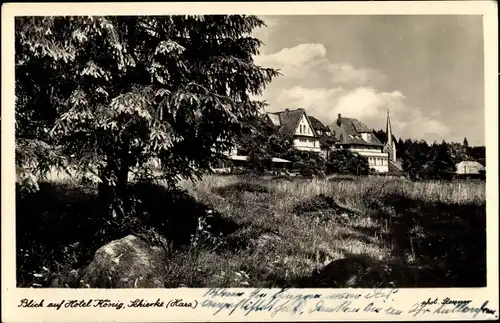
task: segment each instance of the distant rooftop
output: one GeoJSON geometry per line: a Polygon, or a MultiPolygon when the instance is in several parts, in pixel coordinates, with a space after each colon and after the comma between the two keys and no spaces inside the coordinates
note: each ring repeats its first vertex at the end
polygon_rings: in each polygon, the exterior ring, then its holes
{"type": "Polygon", "coordinates": [[[485,167],[483,165],[476,161],[463,161],[457,164],[456,165],[456,174],[463,174],[463,175],[467,174],[472,175],[476,175],[480,174],[481,171],[485,171],[485,167]]]}
{"type": "Polygon", "coordinates": [[[316,118],[312,116],[308,116],[311,123],[314,129],[314,130],[319,131],[329,131],[330,129],[326,126],[319,120],[316,118]]]}
{"type": "MultiPolygon", "coordinates": [[[[298,125],[303,115],[310,120],[305,112],[305,110],[300,108],[300,109],[291,110],[287,109],[285,111],[275,112],[271,112],[267,113],[267,115],[273,124],[280,127],[279,132],[286,135],[294,135],[298,125]]],[[[314,134],[312,135],[317,136],[317,135],[313,128],[314,134]]]]}
{"type": "Polygon", "coordinates": [[[330,129],[333,135],[340,144],[356,144],[363,145],[380,146],[384,146],[381,142],[365,124],[356,119],[343,117],[339,113],[339,117],[330,125],[330,129]],[[366,140],[362,138],[362,133],[367,133],[371,135],[366,140]]]}

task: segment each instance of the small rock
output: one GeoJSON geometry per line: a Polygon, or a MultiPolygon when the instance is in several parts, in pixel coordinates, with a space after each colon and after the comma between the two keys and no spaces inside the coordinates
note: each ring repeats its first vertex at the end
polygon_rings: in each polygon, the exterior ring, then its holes
{"type": "Polygon", "coordinates": [[[98,249],[92,261],[85,271],[83,281],[94,288],[163,288],[165,283],[164,271],[165,259],[165,253],[161,248],[148,246],[148,243],[132,235],[130,235],[121,239],[115,240],[98,249]]]}
{"type": "Polygon", "coordinates": [[[360,278],[369,271],[370,265],[372,261],[370,258],[363,255],[352,255],[346,258],[336,260],[331,262],[321,270],[317,276],[318,281],[321,285],[331,287],[354,287],[358,283],[360,278]]]}
{"type": "Polygon", "coordinates": [[[70,270],[70,271],[65,273],[54,275],[56,276],[51,279],[50,286],[52,287],[59,288],[63,287],[67,287],[74,288],[79,287],[80,283],[79,282],[84,273],[85,269],[85,267],[81,267],[83,268],[70,270]]]}

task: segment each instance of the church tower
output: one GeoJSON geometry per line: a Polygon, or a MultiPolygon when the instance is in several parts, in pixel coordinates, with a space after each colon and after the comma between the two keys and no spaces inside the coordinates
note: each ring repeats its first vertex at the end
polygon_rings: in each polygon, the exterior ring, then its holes
{"type": "Polygon", "coordinates": [[[387,140],[386,144],[385,149],[389,156],[388,157],[390,161],[395,162],[396,162],[396,148],[395,143],[393,140],[393,135],[392,130],[389,113],[389,109],[387,109],[387,124],[386,128],[387,140]]]}

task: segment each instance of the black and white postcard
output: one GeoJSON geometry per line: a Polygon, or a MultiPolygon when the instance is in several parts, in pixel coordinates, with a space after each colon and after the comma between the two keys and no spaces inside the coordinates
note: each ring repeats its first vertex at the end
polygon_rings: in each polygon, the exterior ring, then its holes
{"type": "Polygon", "coordinates": [[[6,322],[276,321],[341,320],[498,320],[498,42],[496,1],[414,2],[62,3],[7,3],[2,8],[2,318],[6,322]]]}

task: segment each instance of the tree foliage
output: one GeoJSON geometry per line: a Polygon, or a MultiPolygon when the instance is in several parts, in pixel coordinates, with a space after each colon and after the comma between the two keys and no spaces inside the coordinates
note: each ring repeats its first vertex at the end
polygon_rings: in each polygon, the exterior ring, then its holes
{"type": "Polygon", "coordinates": [[[330,152],[328,157],[327,172],[330,174],[334,173],[337,174],[366,175],[369,173],[369,167],[368,162],[366,158],[350,151],[351,150],[345,149],[341,149],[330,152]]]}
{"type": "Polygon", "coordinates": [[[427,165],[427,177],[434,179],[452,179],[456,170],[455,163],[450,153],[449,145],[444,141],[440,144],[435,144],[431,147],[432,151],[429,161],[427,165]]]}
{"type": "MultiPolygon", "coordinates": [[[[373,130],[373,133],[377,138],[380,142],[385,144],[387,141],[387,134],[385,130],[373,130]]],[[[396,145],[396,149],[399,150],[399,146],[398,148],[399,142],[393,134],[393,141],[396,145]]]]}
{"type": "Polygon", "coordinates": [[[478,162],[485,166],[486,166],[486,150],[485,146],[477,146],[471,147],[469,146],[467,150],[468,156],[470,160],[473,160],[478,162]]]}
{"type": "Polygon", "coordinates": [[[447,143],[449,153],[451,158],[457,163],[468,160],[469,158],[468,150],[468,146],[465,146],[459,143],[447,143]]]}
{"type": "Polygon", "coordinates": [[[293,148],[293,139],[290,135],[285,135],[277,131],[276,127],[267,121],[265,115],[260,115],[252,117],[244,124],[244,128],[240,135],[236,141],[239,154],[248,156],[249,166],[252,170],[262,173],[269,169],[271,165],[271,159],[274,157],[284,158],[293,148]]]}
{"type": "Polygon", "coordinates": [[[486,161],[485,156],[485,146],[472,147],[459,143],[454,142],[450,143],[445,142],[429,144],[423,140],[414,140],[409,139],[399,142],[398,156],[403,160],[403,169],[410,178],[415,179],[450,179],[455,171],[455,165],[465,160],[476,161],[485,166],[486,161]]]}
{"type": "Polygon", "coordinates": [[[321,155],[316,152],[310,151],[303,151],[293,148],[288,151],[283,157],[291,162],[290,168],[295,172],[296,172],[303,176],[308,177],[318,176],[323,177],[326,173],[326,161],[321,155]]]}
{"type": "Polygon", "coordinates": [[[19,177],[27,180],[36,188],[35,174],[43,174],[53,166],[76,169],[81,172],[92,172],[100,179],[102,189],[113,195],[126,186],[130,170],[135,168],[140,176],[149,180],[154,176],[145,165],[153,159],[159,159],[162,168],[161,177],[173,186],[180,177],[194,179],[210,168],[233,143],[234,136],[240,132],[242,121],[256,114],[263,103],[251,99],[252,95],[260,94],[266,84],[278,75],[277,71],[257,66],[253,60],[262,42],[250,36],[253,29],[265,24],[255,16],[167,16],[49,17],[18,17],[15,22],[16,70],[16,163],[19,177]]]}
{"type": "Polygon", "coordinates": [[[411,179],[417,179],[424,178],[427,166],[425,165],[428,161],[430,150],[428,143],[423,140],[415,140],[407,139],[402,143],[401,148],[398,153],[398,156],[402,159],[402,163],[403,169],[406,173],[411,179]]]}

